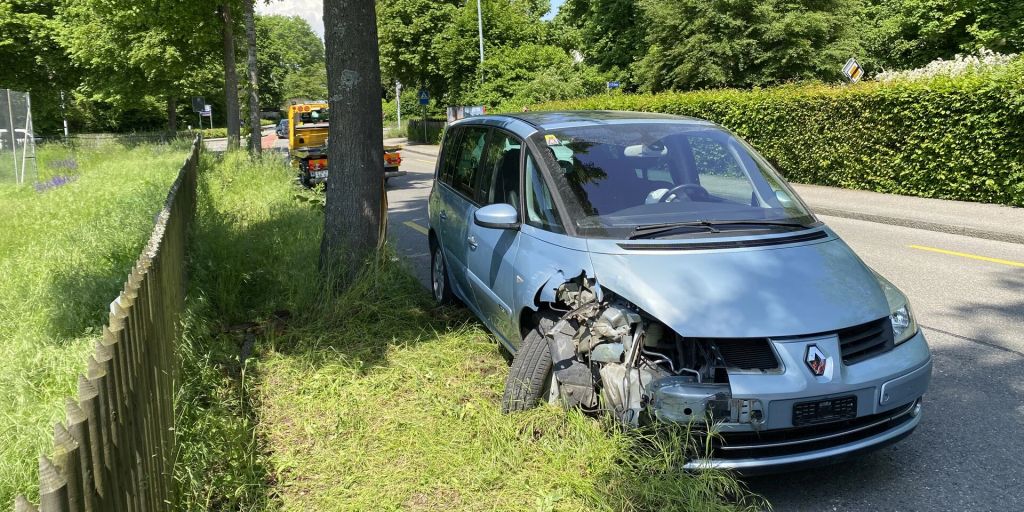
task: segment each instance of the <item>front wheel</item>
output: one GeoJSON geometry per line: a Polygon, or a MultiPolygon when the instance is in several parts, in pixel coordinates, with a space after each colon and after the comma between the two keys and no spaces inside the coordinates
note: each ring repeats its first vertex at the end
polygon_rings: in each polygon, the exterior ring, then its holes
{"type": "Polygon", "coordinates": [[[449,286],[447,270],[443,256],[443,251],[439,243],[434,243],[431,255],[431,290],[436,303],[440,305],[449,305],[455,303],[455,298],[449,286]]]}
{"type": "Polygon", "coordinates": [[[506,413],[531,409],[544,402],[559,403],[559,394],[557,381],[554,376],[552,359],[547,339],[539,329],[534,329],[525,338],[514,358],[506,381],[502,402],[502,411],[506,413]]]}

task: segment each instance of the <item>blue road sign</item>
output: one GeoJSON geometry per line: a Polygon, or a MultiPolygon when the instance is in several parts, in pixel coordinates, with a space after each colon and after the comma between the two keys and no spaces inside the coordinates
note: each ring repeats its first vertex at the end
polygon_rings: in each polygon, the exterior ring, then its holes
{"type": "Polygon", "coordinates": [[[619,88],[620,86],[620,82],[618,81],[609,81],[611,82],[607,82],[607,87],[610,89],[619,88]]]}
{"type": "Polygon", "coordinates": [[[418,93],[419,104],[423,105],[427,105],[429,102],[429,92],[425,88],[421,88],[418,93]]]}

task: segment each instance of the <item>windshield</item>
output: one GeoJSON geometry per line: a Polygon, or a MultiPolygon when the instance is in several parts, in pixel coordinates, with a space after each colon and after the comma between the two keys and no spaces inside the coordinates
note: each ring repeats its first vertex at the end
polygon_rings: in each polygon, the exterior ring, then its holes
{"type": "Polygon", "coordinates": [[[320,123],[329,122],[329,110],[326,106],[322,108],[315,108],[310,111],[300,113],[299,120],[299,124],[320,123]]]}
{"type": "MultiPolygon", "coordinates": [[[[815,220],[771,166],[749,146],[728,132],[717,127],[684,123],[638,123],[600,125],[549,131],[544,135],[543,142],[560,167],[554,174],[555,187],[563,198],[581,236],[594,237],[625,238],[642,229],[677,223],[715,223],[715,232],[726,230],[790,230],[813,224],[815,220]]],[[[694,230],[669,231],[663,236],[692,236],[694,230]]]]}

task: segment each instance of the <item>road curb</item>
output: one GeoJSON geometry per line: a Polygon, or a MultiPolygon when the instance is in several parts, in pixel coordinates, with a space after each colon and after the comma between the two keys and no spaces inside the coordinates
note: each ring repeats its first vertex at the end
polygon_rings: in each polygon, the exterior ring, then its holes
{"type": "Polygon", "coordinates": [[[1024,233],[998,232],[962,226],[930,222],[921,220],[886,216],[824,207],[819,207],[812,204],[811,208],[816,214],[846,218],[919,229],[1012,243],[1024,244],[1024,233]]]}

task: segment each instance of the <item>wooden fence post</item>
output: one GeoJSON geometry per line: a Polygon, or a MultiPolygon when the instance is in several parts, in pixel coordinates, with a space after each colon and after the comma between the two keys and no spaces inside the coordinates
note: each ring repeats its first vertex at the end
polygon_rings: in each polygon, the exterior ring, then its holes
{"type": "Polygon", "coordinates": [[[68,498],[67,482],[46,456],[39,457],[39,479],[40,501],[40,512],[70,512],[68,498]]]}

